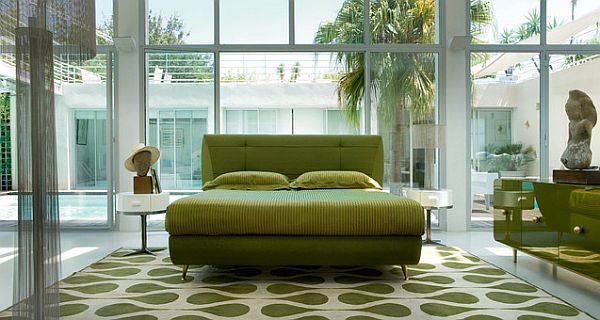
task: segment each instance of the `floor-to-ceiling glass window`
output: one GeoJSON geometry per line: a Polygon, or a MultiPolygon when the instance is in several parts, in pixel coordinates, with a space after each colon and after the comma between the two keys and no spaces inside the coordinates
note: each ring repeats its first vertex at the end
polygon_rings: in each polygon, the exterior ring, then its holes
{"type": "Polygon", "coordinates": [[[149,0],[148,5],[147,41],[145,46],[146,78],[147,142],[160,148],[162,156],[157,166],[163,188],[173,195],[199,191],[204,181],[200,180],[200,143],[203,133],[258,134],[378,134],[384,136],[386,178],[384,187],[398,193],[407,187],[439,187],[439,166],[440,152],[445,146],[437,139],[426,139],[433,131],[436,136],[444,120],[439,109],[437,66],[440,58],[438,1],[433,0],[386,2],[371,0],[266,0],[254,1],[220,0],[217,7],[213,1],[191,1],[179,0],[172,2],[149,0]],[[200,14],[202,18],[193,17],[192,12],[200,14]]]}
{"type": "MultiPolygon", "coordinates": [[[[59,48],[55,50],[54,65],[55,89],[55,102],[57,161],[60,215],[61,225],[65,227],[88,227],[92,226],[107,227],[113,222],[111,174],[112,108],[112,67],[113,63],[112,46],[112,0],[96,0],[96,17],[98,53],[96,57],[80,64],[78,59],[63,55],[59,48]]],[[[2,154],[3,171],[10,172],[10,183],[4,183],[0,197],[0,217],[1,225],[14,225],[17,218],[17,179],[16,152],[18,141],[16,134],[16,117],[14,89],[15,65],[13,56],[8,55],[0,57],[0,93],[6,93],[7,98],[6,118],[10,135],[2,135],[4,151],[12,150],[2,154]]]]}
{"type": "MultiPolygon", "coordinates": [[[[561,168],[560,156],[568,138],[568,122],[564,109],[570,90],[581,88],[593,97],[594,72],[593,67],[600,50],[597,45],[600,41],[600,6],[597,1],[588,0],[572,1],[548,0],[509,1],[499,0],[470,0],[471,33],[473,37],[471,48],[471,103],[472,109],[471,132],[472,165],[471,178],[471,190],[473,195],[472,226],[490,226],[492,221],[493,189],[493,179],[500,177],[552,178],[552,169],[561,168]]],[[[536,203],[530,213],[523,213],[524,219],[535,218],[539,210],[536,203]]]]}
{"type": "Polygon", "coordinates": [[[187,52],[153,52],[146,53],[147,77],[147,131],[149,144],[155,146],[161,150],[161,156],[157,165],[158,174],[162,189],[167,190],[199,190],[202,185],[200,169],[200,153],[202,138],[205,133],[213,131],[214,122],[213,117],[214,107],[213,55],[209,53],[187,52]]]}
{"type": "Polygon", "coordinates": [[[110,156],[112,129],[108,118],[112,117],[111,84],[112,53],[99,53],[94,59],[85,62],[80,66],[73,66],[67,61],[59,61],[55,66],[55,74],[60,78],[60,89],[56,94],[56,118],[58,182],[61,193],[59,199],[61,224],[82,226],[97,225],[107,225],[111,219],[111,189],[109,177],[112,163],[110,156]]]}
{"type": "Polygon", "coordinates": [[[385,180],[392,190],[398,190],[404,187],[429,188],[438,187],[438,178],[436,174],[439,163],[439,150],[442,146],[434,135],[436,130],[427,130],[427,128],[435,128],[438,123],[436,65],[437,56],[432,53],[377,53],[371,54],[371,64],[374,76],[373,81],[378,82],[378,89],[372,96],[371,106],[374,110],[377,127],[375,132],[383,137],[385,154],[385,180]],[[422,132],[433,136],[424,138],[422,132]]]}
{"type": "MultiPolygon", "coordinates": [[[[540,56],[535,53],[523,53],[506,52],[502,53],[492,53],[489,62],[471,67],[472,86],[471,153],[471,182],[472,206],[471,222],[473,227],[489,227],[492,223],[494,181],[499,178],[528,177],[539,177],[540,160],[539,155],[540,149],[540,56]],[[507,67],[499,63],[503,58],[513,64],[507,67]]],[[[472,61],[476,60],[476,52],[472,56],[472,61]]]]}
{"type": "Polygon", "coordinates": [[[337,92],[339,79],[347,74],[334,58],[341,53],[321,52],[298,52],[294,53],[221,53],[220,72],[221,76],[220,81],[222,133],[273,134],[355,134],[361,132],[362,116],[362,101],[359,113],[359,121],[355,123],[348,121],[341,107],[337,92]]]}

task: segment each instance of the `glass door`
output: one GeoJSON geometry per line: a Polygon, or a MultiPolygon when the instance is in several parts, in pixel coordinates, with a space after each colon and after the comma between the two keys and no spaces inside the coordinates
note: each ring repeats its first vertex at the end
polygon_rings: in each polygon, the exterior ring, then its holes
{"type": "Polygon", "coordinates": [[[62,90],[56,97],[57,147],[60,199],[59,198],[61,225],[68,227],[112,227],[113,219],[112,157],[113,151],[113,82],[112,78],[113,60],[112,51],[108,50],[100,53],[93,59],[85,62],[80,66],[71,65],[67,59],[55,65],[60,78],[62,90]]]}

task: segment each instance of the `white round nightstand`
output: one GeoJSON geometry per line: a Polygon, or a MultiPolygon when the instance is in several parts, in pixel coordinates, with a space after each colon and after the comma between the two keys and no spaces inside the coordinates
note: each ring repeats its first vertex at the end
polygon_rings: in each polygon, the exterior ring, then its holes
{"type": "Polygon", "coordinates": [[[117,193],[117,211],[124,215],[138,215],[141,219],[141,249],[134,251],[126,255],[140,254],[139,253],[155,254],[147,247],[147,215],[166,213],[166,209],[169,204],[169,194],[164,192],[159,194],[135,194],[131,192],[117,193]]]}
{"type": "Polygon", "coordinates": [[[425,244],[439,243],[439,241],[431,240],[431,210],[434,209],[453,208],[452,190],[442,189],[404,189],[405,196],[418,202],[423,206],[426,211],[426,238],[424,241],[425,244]]]}

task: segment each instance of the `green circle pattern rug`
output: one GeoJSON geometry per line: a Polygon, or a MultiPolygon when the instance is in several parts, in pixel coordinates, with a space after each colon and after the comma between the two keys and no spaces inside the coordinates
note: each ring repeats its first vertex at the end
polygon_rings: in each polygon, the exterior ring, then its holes
{"type": "MultiPolygon", "coordinates": [[[[61,281],[61,319],[161,319],[184,320],[230,319],[334,320],[413,319],[456,319],[475,320],[509,319],[528,320],[559,319],[592,319],[587,314],[533,286],[456,248],[427,246],[423,248],[421,264],[409,266],[410,280],[405,281],[400,266],[367,267],[363,266],[339,266],[323,267],[301,266],[264,267],[192,266],[185,281],[181,279],[181,269],[170,262],[167,249],[159,252],[157,256],[143,255],[123,257],[126,251],[118,251],[61,281]]],[[[0,319],[9,318],[10,312],[0,313],[0,319]]]]}

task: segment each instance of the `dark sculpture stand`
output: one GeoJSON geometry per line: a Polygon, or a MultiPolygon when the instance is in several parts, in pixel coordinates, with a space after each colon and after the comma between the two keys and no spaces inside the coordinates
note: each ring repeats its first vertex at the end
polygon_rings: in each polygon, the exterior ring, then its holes
{"type": "Polygon", "coordinates": [[[561,170],[557,169],[553,171],[553,181],[556,183],[576,184],[589,185],[600,185],[600,170],[561,170]]]}

